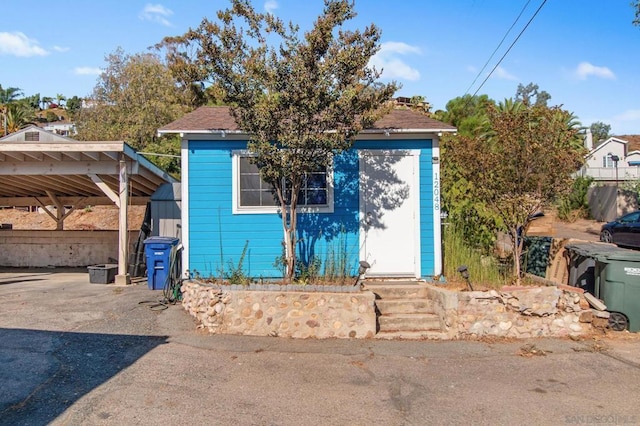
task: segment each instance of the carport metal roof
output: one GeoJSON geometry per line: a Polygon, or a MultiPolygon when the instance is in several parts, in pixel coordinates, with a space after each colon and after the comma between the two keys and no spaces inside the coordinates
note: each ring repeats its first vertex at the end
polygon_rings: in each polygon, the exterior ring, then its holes
{"type": "Polygon", "coordinates": [[[62,230],[64,219],[76,208],[87,205],[114,204],[119,207],[119,235],[118,276],[115,283],[129,283],[129,278],[126,272],[128,254],[127,227],[127,205],[132,204],[144,204],[162,183],[177,181],[153,164],[122,141],[86,142],[78,141],[48,132],[35,126],[31,126],[0,139],[0,206],[27,206],[52,204],[56,206],[55,213],[45,210],[56,222],[58,230],[62,230]],[[73,206],[66,213],[64,206],[73,206]]]}

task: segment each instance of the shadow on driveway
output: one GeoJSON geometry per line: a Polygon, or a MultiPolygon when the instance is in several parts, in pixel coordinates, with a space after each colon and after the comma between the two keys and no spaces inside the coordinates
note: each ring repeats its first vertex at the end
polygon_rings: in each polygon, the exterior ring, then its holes
{"type": "Polygon", "coordinates": [[[56,418],[79,399],[127,368],[157,346],[167,343],[167,336],[151,336],[63,332],[0,328],[0,424],[7,425],[47,424],[56,418]]]}

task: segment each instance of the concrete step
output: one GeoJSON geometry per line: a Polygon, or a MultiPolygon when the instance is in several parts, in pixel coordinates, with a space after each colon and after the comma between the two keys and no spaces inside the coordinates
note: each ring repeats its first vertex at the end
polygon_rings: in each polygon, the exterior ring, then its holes
{"type": "Polygon", "coordinates": [[[379,332],[398,331],[441,331],[441,327],[439,317],[434,314],[424,314],[402,314],[380,315],[378,318],[378,323],[380,328],[379,332]]]}
{"type": "Polygon", "coordinates": [[[449,336],[445,333],[440,331],[430,330],[426,330],[422,331],[379,331],[373,338],[384,340],[448,340],[449,336]]]}
{"type": "Polygon", "coordinates": [[[387,284],[365,283],[364,288],[366,290],[372,291],[376,296],[376,298],[383,299],[398,299],[421,298],[426,298],[428,294],[428,289],[425,285],[417,284],[387,284]]]}
{"type": "Polygon", "coordinates": [[[431,300],[424,298],[412,298],[410,299],[380,299],[375,301],[377,308],[381,315],[396,314],[408,314],[417,313],[434,314],[433,303],[431,300]]]}

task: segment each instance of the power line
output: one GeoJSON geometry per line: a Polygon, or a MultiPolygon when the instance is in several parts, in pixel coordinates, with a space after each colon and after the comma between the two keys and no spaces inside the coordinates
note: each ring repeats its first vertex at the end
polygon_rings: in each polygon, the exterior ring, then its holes
{"type": "Polygon", "coordinates": [[[507,55],[534,19],[540,11],[545,4],[546,4],[547,0],[543,0],[543,1],[536,11],[512,43],[507,50],[494,67],[491,71],[476,90],[472,96],[475,96],[478,92],[483,86],[507,55]]]}
{"type": "Polygon", "coordinates": [[[504,35],[502,39],[483,66],[476,76],[473,81],[467,89],[464,95],[468,94],[469,90],[471,89],[487,66],[495,54],[499,49],[502,45],[508,35],[519,20],[522,15],[528,6],[531,0],[527,0],[526,4],[523,7],[519,14],[504,35]]]}

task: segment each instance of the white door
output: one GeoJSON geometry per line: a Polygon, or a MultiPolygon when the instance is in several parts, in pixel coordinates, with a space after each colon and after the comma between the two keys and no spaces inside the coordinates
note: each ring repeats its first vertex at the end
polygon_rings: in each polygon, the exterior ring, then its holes
{"type": "Polygon", "coordinates": [[[417,209],[417,172],[418,156],[411,151],[375,151],[361,151],[360,167],[361,195],[360,203],[362,246],[363,251],[361,259],[365,259],[372,266],[365,274],[403,277],[419,275],[417,250],[418,230],[416,225],[417,209]]]}

